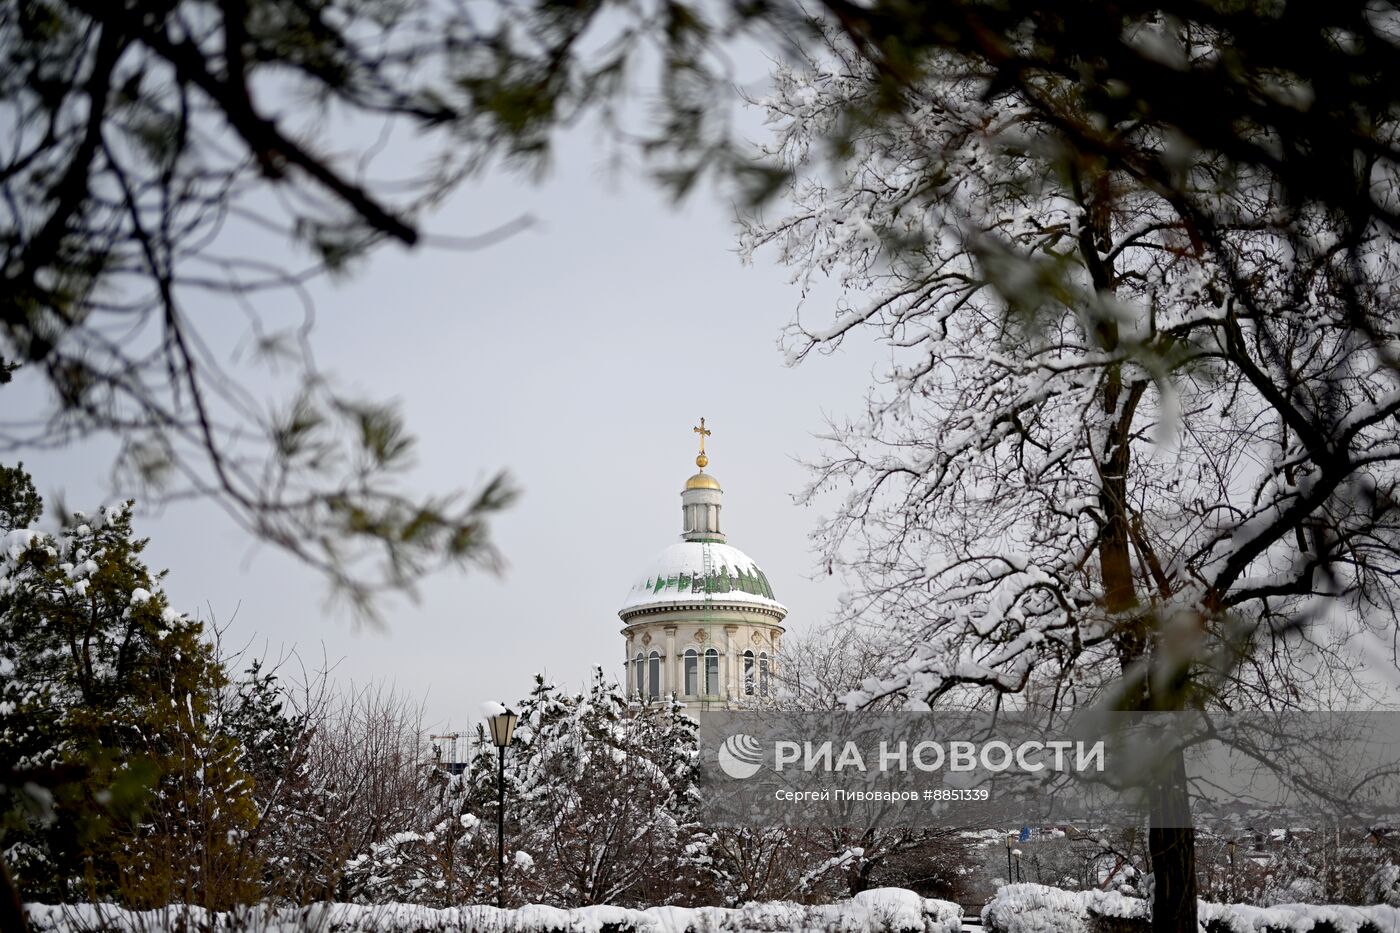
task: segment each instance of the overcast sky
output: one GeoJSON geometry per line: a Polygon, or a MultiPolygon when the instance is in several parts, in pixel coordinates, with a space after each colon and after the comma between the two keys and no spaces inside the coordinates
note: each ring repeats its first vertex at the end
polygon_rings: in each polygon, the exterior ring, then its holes
{"type": "MultiPolygon", "coordinates": [[[[149,564],[171,570],[165,587],[177,609],[231,623],[226,639],[276,656],[293,645],[314,662],[325,650],[342,681],[384,681],[424,698],[431,728],[468,726],[484,700],[520,698],[537,670],[563,685],[580,685],[593,664],[619,676],[623,649],[616,609],[653,554],[678,539],[682,482],[694,471],[695,425],[703,415],[712,429],[710,471],[723,483],[728,539],[763,566],[796,631],[828,618],[840,581],[819,573],[807,538],[819,515],[791,502],[807,476],[797,460],[815,454],[826,417],[860,407],[877,352],[866,342],[790,370],[776,345],[782,328],[793,316],[801,295],[769,256],[746,268],[737,259],[731,208],[710,191],[678,209],[634,172],[609,181],[602,154],[582,131],[568,139],[543,185],[497,174],[459,193],[428,224],[436,232],[471,234],[529,213],[537,227],[477,253],[385,249],[352,279],[316,288],[318,323],[313,339],[320,365],[373,397],[398,399],[420,441],[414,482],[424,493],[470,485],[504,467],[524,494],[493,528],[509,566],[503,576],[445,573],[427,581],[420,602],[389,601],[384,631],[357,629],[347,609],[327,605],[324,581],[275,550],[258,546],[209,503],[185,503],[139,514],[137,533],[151,537],[149,564]]],[[[88,509],[109,498],[110,445],[100,443],[24,458],[45,496],[61,491],[71,507],[88,509]]],[[[5,395],[23,407],[37,405],[37,385],[24,378],[5,395]]],[[[827,318],[832,295],[810,295],[803,315],[827,318]]],[[[246,333],[214,329],[231,354],[246,333]]]]}

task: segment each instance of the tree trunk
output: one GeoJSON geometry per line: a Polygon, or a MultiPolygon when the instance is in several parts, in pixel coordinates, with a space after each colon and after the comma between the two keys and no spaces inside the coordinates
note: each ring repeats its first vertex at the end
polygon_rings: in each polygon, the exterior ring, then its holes
{"type": "MultiPolygon", "coordinates": [[[[1129,464],[1129,427],[1142,387],[1135,384],[1125,398],[1116,368],[1105,383],[1104,412],[1117,422],[1111,424],[1101,469],[1100,503],[1105,519],[1098,545],[1106,611],[1118,614],[1117,647],[1125,675],[1141,660],[1150,643],[1148,628],[1152,615],[1139,611],[1132,571],[1126,477],[1129,464]]],[[[1195,873],[1194,838],[1182,750],[1178,748],[1165,759],[1162,773],[1153,793],[1149,816],[1149,853],[1155,884],[1152,918],[1153,933],[1197,933],[1197,886],[1195,873]]],[[[1179,709],[1180,697],[1175,693],[1153,698],[1150,678],[1143,678],[1123,698],[1127,709],[1179,709]]]]}
{"type": "Polygon", "coordinates": [[[1168,756],[1159,784],[1154,790],[1151,809],[1148,848],[1154,880],[1152,908],[1152,933],[1196,933],[1198,928],[1197,887],[1195,864],[1194,830],[1191,826],[1190,804],[1186,783],[1183,752],[1178,748],[1168,756]]]}
{"type": "MultiPolygon", "coordinates": [[[[1131,463],[1132,427],[1136,408],[1148,385],[1143,379],[1124,384],[1121,365],[1108,366],[1100,392],[1103,433],[1093,453],[1099,462],[1100,485],[1098,498],[1102,516],[1097,548],[1103,587],[1102,605],[1116,625],[1115,642],[1123,674],[1128,676],[1151,649],[1152,615],[1140,611],[1131,558],[1131,518],[1128,500],[1128,473],[1131,463]]],[[[1153,793],[1149,816],[1149,855],[1155,882],[1152,923],[1153,933],[1197,933],[1197,894],[1194,841],[1182,751],[1177,748],[1165,761],[1162,775],[1153,793]]],[[[1111,292],[1117,283],[1112,263],[1101,258],[1112,251],[1111,219],[1112,193],[1108,175],[1100,172],[1087,180],[1075,175],[1074,191],[1085,212],[1079,235],[1079,250],[1096,289],[1111,292]]],[[[1149,678],[1143,677],[1121,698],[1122,708],[1130,710],[1161,709],[1160,698],[1153,698],[1149,678]]],[[[1117,322],[1106,318],[1097,322],[1093,336],[1103,350],[1111,352],[1119,347],[1117,322]]],[[[1171,696],[1168,708],[1178,708],[1178,697],[1171,696]]]]}

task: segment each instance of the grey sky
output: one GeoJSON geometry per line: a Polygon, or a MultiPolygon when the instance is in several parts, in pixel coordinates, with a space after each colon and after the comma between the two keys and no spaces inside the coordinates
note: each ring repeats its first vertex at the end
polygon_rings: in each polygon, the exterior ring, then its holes
{"type": "MultiPolygon", "coordinates": [[[[385,680],[426,699],[430,725],[467,725],[484,699],[523,697],[537,669],[561,684],[578,685],[595,663],[618,676],[622,652],[616,608],[653,553],[676,540],[680,527],[679,492],[694,463],[694,423],[703,415],[712,429],[710,470],[724,485],[729,540],[761,563],[797,630],[828,617],[840,588],[836,579],[818,575],[806,536],[818,517],[790,502],[806,475],[794,458],[813,455],[825,416],[859,407],[876,352],[867,342],[789,370],[775,344],[801,297],[769,256],[746,268],[736,259],[731,209],[710,192],[675,211],[660,192],[637,178],[619,186],[604,179],[602,153],[580,132],[567,140],[552,175],[542,186],[499,174],[458,194],[428,225],[439,233],[475,233],[528,212],[540,226],[478,253],[384,250],[349,281],[316,287],[319,364],[372,397],[398,398],[420,443],[414,484],[426,492],[473,484],[500,467],[510,471],[524,491],[519,503],[495,523],[495,537],[510,565],[503,576],[442,574],[425,584],[419,604],[390,600],[385,631],[357,630],[344,608],[326,606],[324,582],[272,548],[256,546],[210,503],[186,503],[138,518],[137,531],[152,538],[148,561],[171,571],[166,587],[177,608],[226,621],[238,610],[227,639],[275,654],[293,644],[313,662],[325,648],[341,680],[385,680]]],[[[89,508],[109,496],[110,446],[103,443],[24,458],[45,495],[61,489],[73,508],[89,508]]],[[[20,405],[35,405],[34,382],[25,380],[5,394],[20,405]]],[[[812,315],[829,315],[830,294],[807,300],[812,315]]],[[[213,331],[232,351],[242,331],[213,331]]]]}

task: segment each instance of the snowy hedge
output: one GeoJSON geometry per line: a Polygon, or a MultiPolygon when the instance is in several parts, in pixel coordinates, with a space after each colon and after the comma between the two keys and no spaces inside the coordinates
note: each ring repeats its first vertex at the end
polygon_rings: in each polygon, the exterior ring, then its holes
{"type": "Polygon", "coordinates": [[[1014,884],[1001,887],[994,898],[982,911],[983,925],[996,933],[1085,933],[1118,929],[1131,930],[1140,928],[1142,920],[1148,917],[1145,902],[1128,898],[1114,892],[1074,892],[1036,884],[1014,884]]]}
{"type": "MultiPolygon", "coordinates": [[[[1134,933],[1150,929],[1148,902],[1113,892],[1095,891],[1073,892],[1036,884],[1015,884],[1002,887],[982,912],[983,925],[992,933],[1134,933]]],[[[1383,905],[1366,907],[1294,904],[1266,908],[1201,902],[1199,906],[1199,924],[1204,933],[1400,933],[1400,909],[1383,905]]]]}
{"type": "Polygon", "coordinates": [[[1384,905],[1359,907],[1340,905],[1285,904],[1266,908],[1243,905],[1225,905],[1202,903],[1200,909],[1200,920],[1207,933],[1400,933],[1400,909],[1384,905]]]}
{"type": "Polygon", "coordinates": [[[503,910],[487,906],[435,909],[405,904],[377,906],[322,904],[301,908],[257,908],[235,913],[210,913],[197,908],[174,907],[142,912],[125,910],[108,905],[31,905],[26,908],[34,933],[192,933],[196,931],[263,931],[292,930],[320,933],[445,933],[450,930],[477,933],[781,933],[792,930],[829,931],[833,933],[955,933],[961,929],[961,907],[948,902],[924,898],[903,889],[877,889],[858,894],[853,900],[831,905],[807,906],[784,902],[753,903],[736,909],[661,907],[640,910],[603,906],[567,910],[539,905],[503,910]]]}

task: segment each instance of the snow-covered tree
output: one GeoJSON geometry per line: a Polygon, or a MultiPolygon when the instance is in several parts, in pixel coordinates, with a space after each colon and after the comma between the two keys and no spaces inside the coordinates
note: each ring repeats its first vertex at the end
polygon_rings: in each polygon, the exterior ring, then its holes
{"type": "MultiPolygon", "coordinates": [[[[801,896],[819,892],[849,897],[874,886],[917,887],[928,896],[947,897],[958,895],[959,870],[973,860],[967,840],[958,831],[883,824],[866,813],[852,812],[862,820],[861,824],[786,832],[795,836],[792,849],[803,854],[793,862],[800,871],[791,896],[801,896]]],[[[889,632],[843,622],[785,638],[772,706],[786,710],[815,711],[844,709],[846,699],[865,683],[887,672],[889,632]]],[[[898,708],[897,698],[891,694],[869,703],[866,709],[885,710],[898,708]]]]}
{"type": "Polygon", "coordinates": [[[1370,903],[1384,904],[1394,907],[1400,907],[1400,866],[1392,863],[1379,867],[1367,880],[1365,890],[1366,901],[1370,903]]]}
{"type": "Polygon", "coordinates": [[[1233,852],[1226,838],[1217,837],[1202,847],[1203,899],[1270,906],[1289,903],[1338,904],[1386,903],[1383,880],[1395,874],[1394,855],[1363,829],[1355,826],[1289,830],[1280,829],[1237,833],[1233,852]]]}
{"type": "Polygon", "coordinates": [[[704,858],[701,867],[706,886],[720,905],[735,906],[751,901],[792,901],[827,900],[838,895],[842,888],[835,876],[839,865],[813,846],[806,834],[788,827],[765,824],[733,825],[707,828],[703,841],[704,858]]]}
{"type": "MultiPolygon", "coordinates": [[[[570,694],[538,677],[530,695],[518,704],[519,726],[505,758],[505,843],[504,900],[508,903],[536,902],[566,907],[605,903],[647,905],[691,898],[705,863],[705,840],[694,823],[698,758],[696,724],[674,700],[642,706],[630,704],[619,686],[596,670],[585,691],[570,694]]],[[[350,898],[367,903],[395,900],[438,906],[497,900],[498,751],[480,730],[473,743],[466,774],[448,777],[423,748],[410,780],[398,782],[404,807],[382,822],[376,835],[344,862],[342,889],[350,898]]]]}
{"type": "Polygon", "coordinates": [[[5,786],[13,800],[5,821],[4,851],[26,896],[53,900],[115,898],[139,906],[176,901],[222,907],[254,895],[256,872],[243,844],[256,819],[248,775],[239,768],[239,745],[219,730],[211,714],[226,680],[199,623],[171,609],[159,585],[161,576],[150,573],[139,558],[146,541],[133,538],[129,503],[73,516],[57,535],[30,529],[38,510],[25,507],[25,521],[11,521],[0,558],[0,726],[5,786]]]}
{"type": "MultiPolygon", "coordinates": [[[[217,719],[219,730],[234,740],[240,749],[239,768],[251,778],[258,823],[246,843],[262,868],[263,897],[298,903],[327,897],[334,886],[326,869],[324,818],[328,801],[312,765],[311,752],[320,730],[325,724],[330,689],[324,674],[314,675],[294,693],[282,679],[276,666],[254,658],[240,675],[232,678],[220,697],[217,719]]],[[[221,659],[227,670],[233,659],[221,659]]]]}
{"type": "Polygon", "coordinates": [[[368,853],[397,833],[430,831],[435,804],[431,779],[432,761],[423,724],[420,702],[380,683],[348,689],[328,701],[317,720],[307,753],[308,809],[289,852],[297,859],[295,875],[284,879],[290,896],[299,899],[375,899],[343,876],[346,862],[368,853]]]}
{"type": "MultiPolygon", "coordinates": [[[[742,239],[746,254],[768,247],[803,281],[835,275],[846,292],[834,316],[802,314],[786,337],[791,361],[832,350],[862,330],[888,345],[892,364],[870,394],[864,416],[834,426],[809,494],[846,489],[844,503],[817,535],[823,556],[847,572],[855,585],[844,615],[888,625],[902,642],[898,659],[850,698],[857,705],[895,694],[912,703],[1015,704],[1049,710],[1099,703],[1128,710],[1306,706],[1363,689],[1350,673],[1367,647],[1391,665],[1400,546],[1395,506],[1399,393],[1392,341],[1362,332],[1356,308],[1393,334],[1397,246],[1380,226],[1353,227],[1333,210],[1293,198],[1265,172],[1250,173],[1169,134],[1138,136],[1131,112],[1104,130],[1162,155],[1175,174],[1160,185],[1068,145],[1042,104],[993,86],[994,73],[951,58],[902,96],[899,116],[852,124],[880,88],[861,59],[833,40],[830,56],[778,70],[766,108],[777,139],[769,151],[796,174],[784,216],[751,219],[742,239]],[[846,146],[830,166],[819,157],[831,139],[846,146]],[[1209,231],[1185,204],[1211,204],[1209,231]]],[[[1151,830],[1160,929],[1195,921],[1190,830],[1151,830]]],[[[1141,37],[1184,59],[1220,54],[1219,36],[1180,33],[1163,24],[1141,37]]],[[[1188,801],[1166,780],[1155,806],[1178,825],[1188,801]]],[[[1391,198],[1394,182],[1380,167],[1368,177],[1391,198]]]]}
{"type": "Polygon", "coordinates": [[[422,818],[415,828],[395,832],[348,861],[344,868],[344,885],[354,900],[364,903],[406,902],[438,907],[487,902],[493,897],[496,865],[495,837],[467,807],[471,800],[464,775],[449,776],[435,769],[424,769],[420,804],[423,808],[422,818]]]}
{"type": "MultiPolygon", "coordinates": [[[[507,819],[516,823],[509,844],[533,857],[533,870],[520,876],[520,885],[532,898],[558,905],[659,903],[684,897],[685,866],[700,856],[694,814],[698,759],[696,724],[673,698],[645,706],[630,705],[621,688],[596,669],[584,693],[565,695],[541,679],[521,708],[518,747],[508,752],[507,819]]],[[[494,787],[494,771],[484,766],[477,771],[494,787]]]]}
{"type": "MultiPolygon", "coordinates": [[[[803,711],[841,710],[846,708],[849,695],[871,679],[886,674],[892,643],[898,643],[890,631],[867,623],[850,624],[844,619],[841,624],[829,624],[804,632],[789,634],[784,638],[780,659],[774,673],[775,689],[768,705],[775,708],[803,711]]],[[[902,703],[898,696],[892,695],[866,705],[868,709],[899,709],[902,703]]]]}

